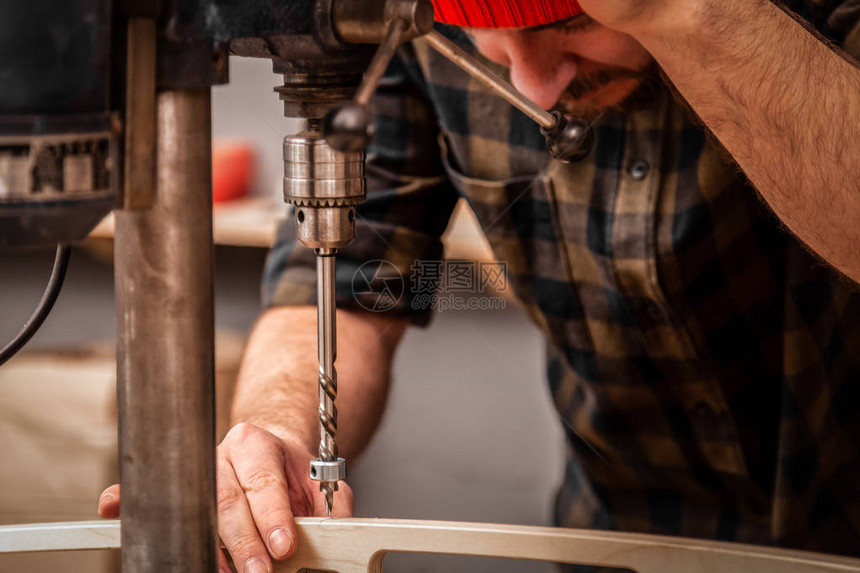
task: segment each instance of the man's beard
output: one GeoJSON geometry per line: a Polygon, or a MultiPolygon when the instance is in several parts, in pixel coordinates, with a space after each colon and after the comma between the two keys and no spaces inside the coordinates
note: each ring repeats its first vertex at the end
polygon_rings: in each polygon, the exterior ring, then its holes
{"type": "Polygon", "coordinates": [[[604,69],[585,76],[575,78],[561,95],[554,109],[566,115],[581,117],[593,121],[608,110],[619,112],[628,112],[652,101],[657,89],[664,85],[662,81],[659,67],[653,60],[645,69],[634,70],[619,68],[604,69]],[[632,79],[637,81],[637,85],[630,93],[617,103],[607,106],[596,105],[590,102],[576,102],[576,100],[610,83],[624,79],[632,79]]]}

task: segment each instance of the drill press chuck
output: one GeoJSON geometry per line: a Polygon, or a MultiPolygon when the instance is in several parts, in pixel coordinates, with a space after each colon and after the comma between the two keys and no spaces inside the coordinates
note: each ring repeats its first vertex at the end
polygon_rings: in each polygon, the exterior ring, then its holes
{"type": "Polygon", "coordinates": [[[319,120],[310,120],[307,130],[295,135],[287,136],[284,141],[284,161],[285,165],[284,200],[294,206],[299,240],[304,245],[313,249],[339,249],[345,247],[355,236],[355,206],[366,199],[366,187],[364,175],[364,151],[337,151],[330,146],[323,137],[319,120]]]}

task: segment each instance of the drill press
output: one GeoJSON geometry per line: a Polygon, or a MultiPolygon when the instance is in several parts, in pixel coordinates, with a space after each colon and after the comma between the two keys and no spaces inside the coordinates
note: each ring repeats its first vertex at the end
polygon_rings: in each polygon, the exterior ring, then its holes
{"type": "Polygon", "coordinates": [[[122,497],[122,560],[124,572],[206,572],[217,570],[215,492],[211,201],[209,88],[228,80],[227,48],[234,55],[269,58],[285,81],[278,89],[286,116],[308,119],[307,130],[285,139],[285,199],[295,207],[299,240],[318,254],[320,442],[319,457],[311,463],[311,477],[320,482],[329,513],[338,481],[346,476],[346,465],[336,452],[337,396],[334,256],[355,237],[355,206],[365,199],[364,150],[373,130],[368,103],[398,44],[425,34],[433,46],[537,121],[546,134],[551,154],[564,161],[586,155],[591,136],[586,123],[542,111],[433,30],[433,9],[427,0],[98,0],[39,0],[0,4],[0,73],[10,84],[0,95],[0,247],[66,243],[83,238],[108,210],[116,208],[117,343],[122,497]]]}

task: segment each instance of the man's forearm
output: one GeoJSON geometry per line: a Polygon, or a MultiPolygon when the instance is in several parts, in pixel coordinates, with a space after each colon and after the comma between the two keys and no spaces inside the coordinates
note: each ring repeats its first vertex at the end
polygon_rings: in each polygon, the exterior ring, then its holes
{"type": "MultiPolygon", "coordinates": [[[[315,457],[319,443],[318,408],[318,367],[316,313],[315,307],[288,307],[270,310],[263,315],[256,325],[247,345],[238,378],[231,416],[233,423],[249,422],[262,427],[285,439],[297,441],[315,457]]],[[[337,401],[339,416],[337,441],[342,457],[353,458],[363,449],[377,426],[386,402],[392,354],[405,328],[405,323],[369,313],[338,311],[338,354],[337,363],[339,390],[337,401]]]]}
{"type": "Polygon", "coordinates": [[[660,28],[630,32],[651,52],[685,99],[728,151],[781,220],[816,253],[854,280],[860,282],[860,68],[818,40],[812,33],[768,0],[684,0],[687,9],[675,20],[664,20],[660,28]]]}

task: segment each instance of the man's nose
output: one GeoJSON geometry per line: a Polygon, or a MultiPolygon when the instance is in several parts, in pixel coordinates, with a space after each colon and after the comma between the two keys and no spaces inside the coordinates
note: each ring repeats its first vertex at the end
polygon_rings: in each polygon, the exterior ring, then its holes
{"type": "Polygon", "coordinates": [[[509,40],[504,47],[510,70],[512,84],[524,95],[543,108],[550,109],[555,105],[566,88],[577,75],[578,65],[574,57],[559,51],[557,46],[546,46],[539,42],[529,41],[529,37],[517,37],[509,40]]]}

